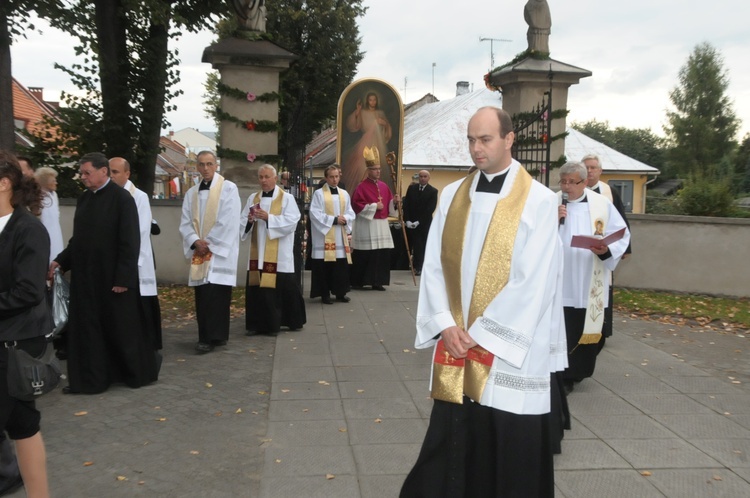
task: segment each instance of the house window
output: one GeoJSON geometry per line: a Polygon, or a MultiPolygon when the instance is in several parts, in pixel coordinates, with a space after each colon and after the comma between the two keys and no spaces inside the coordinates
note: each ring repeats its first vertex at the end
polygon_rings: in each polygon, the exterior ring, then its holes
{"type": "Polygon", "coordinates": [[[611,180],[607,183],[611,188],[617,190],[624,205],[626,213],[632,213],[633,207],[633,188],[634,182],[631,180],[611,180]]]}

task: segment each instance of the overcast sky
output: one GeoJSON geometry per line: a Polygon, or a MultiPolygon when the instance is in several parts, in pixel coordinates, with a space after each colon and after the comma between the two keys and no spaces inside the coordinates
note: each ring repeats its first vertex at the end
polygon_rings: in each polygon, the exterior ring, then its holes
{"type": "MultiPolygon", "coordinates": [[[[750,132],[750,66],[747,62],[750,49],[750,4],[739,0],[715,0],[709,3],[694,5],[683,0],[632,0],[625,2],[594,0],[549,0],[552,18],[551,58],[589,70],[594,74],[569,90],[569,122],[595,119],[630,128],[648,128],[661,135],[666,110],[670,105],[669,92],[678,83],[678,72],[696,45],[706,40],[721,53],[730,81],[728,94],[742,123],[739,138],[750,132]]],[[[483,75],[490,69],[491,45],[494,50],[495,66],[503,64],[527,47],[523,10],[526,0],[463,0],[459,2],[416,0],[365,0],[369,12],[360,21],[362,50],[366,52],[357,76],[381,78],[399,90],[405,104],[433,92],[433,62],[434,66],[434,94],[441,100],[453,98],[457,81],[469,81],[475,90],[483,86],[483,75]],[[480,41],[480,37],[513,40],[509,42],[480,41]]],[[[48,27],[42,35],[34,33],[12,45],[13,74],[25,86],[43,86],[46,100],[58,100],[61,90],[74,90],[65,74],[53,68],[54,61],[69,63],[73,60],[73,41],[48,27]]],[[[213,124],[203,113],[202,86],[210,66],[200,62],[203,49],[212,42],[212,33],[186,35],[179,41],[183,95],[175,101],[179,109],[168,114],[174,130],[190,126],[202,130],[212,130],[213,124]]]]}

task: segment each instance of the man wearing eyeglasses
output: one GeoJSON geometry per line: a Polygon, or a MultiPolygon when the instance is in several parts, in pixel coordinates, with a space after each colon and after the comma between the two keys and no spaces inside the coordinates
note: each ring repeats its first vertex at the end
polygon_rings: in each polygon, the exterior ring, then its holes
{"type": "Polygon", "coordinates": [[[83,393],[92,394],[104,392],[113,382],[123,382],[133,389],[156,381],[158,374],[158,365],[152,341],[142,323],[139,308],[139,295],[138,263],[140,247],[139,219],[136,204],[130,193],[111,181],[109,162],[104,154],[96,152],[84,155],[78,163],[81,181],[87,189],[78,199],[73,226],[73,234],[66,247],[50,265],[48,278],[52,278],[55,268],[59,267],[64,272],[72,269],[70,296],[70,313],[67,352],[67,365],[69,385],[63,388],[63,394],[83,393]]]}
{"type": "Polygon", "coordinates": [[[560,185],[558,213],[559,234],[563,244],[564,263],[563,286],[563,302],[567,339],[569,367],[562,373],[566,391],[571,392],[575,383],[593,375],[604,321],[604,311],[609,302],[608,290],[611,272],[615,269],[629,244],[630,234],[625,222],[612,203],[605,197],[586,188],[587,170],[583,164],[569,161],[560,168],[560,185]],[[600,242],[593,242],[587,247],[572,247],[572,236],[579,235],[605,237],[625,228],[624,236],[608,245],[600,242]]]}

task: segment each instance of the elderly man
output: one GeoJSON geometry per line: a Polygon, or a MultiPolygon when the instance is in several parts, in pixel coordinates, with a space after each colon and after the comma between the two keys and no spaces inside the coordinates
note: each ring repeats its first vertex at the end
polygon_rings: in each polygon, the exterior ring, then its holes
{"type": "Polygon", "coordinates": [[[158,366],[151,339],[143,328],[139,314],[138,265],[140,239],[137,208],[132,196],[109,179],[109,162],[101,152],[83,155],[79,162],[79,174],[87,190],[78,198],[73,227],[73,234],[67,246],[50,264],[49,279],[58,266],[63,271],[72,270],[70,294],[70,309],[67,351],[68,386],[63,389],[63,393],[80,393],[93,394],[103,392],[114,382],[123,382],[134,389],[157,380],[158,366]]]}
{"type": "Polygon", "coordinates": [[[327,182],[314,192],[309,210],[312,232],[311,299],[320,296],[323,304],[333,304],[331,293],[335,295],[337,302],[349,302],[350,298],[345,295],[349,289],[349,267],[351,259],[348,237],[355,216],[348,193],[339,186],[341,168],[335,164],[325,169],[324,175],[327,182]]]}
{"type": "Polygon", "coordinates": [[[479,171],[447,186],[443,191],[427,244],[417,311],[415,348],[435,347],[431,388],[434,406],[422,450],[400,493],[402,497],[427,496],[431,497],[484,496],[553,497],[554,483],[549,413],[551,404],[550,371],[566,351],[558,346],[559,326],[553,318],[560,305],[557,289],[562,262],[555,218],[556,200],[553,192],[534,180],[510,154],[514,136],[511,119],[505,111],[491,106],[479,109],[468,123],[468,149],[479,171]]]}
{"type": "Polygon", "coordinates": [[[560,235],[564,248],[563,304],[570,364],[563,374],[566,390],[572,390],[574,384],[593,374],[604,322],[604,311],[608,304],[608,289],[610,277],[628,247],[630,235],[625,222],[613,205],[607,198],[586,188],[587,171],[583,163],[569,162],[560,168],[560,184],[558,216],[560,223],[560,235]],[[573,247],[572,237],[577,235],[606,237],[624,228],[624,236],[608,245],[594,241],[587,247],[573,247]]]}
{"type": "Polygon", "coordinates": [[[361,288],[366,285],[371,285],[373,290],[385,291],[385,285],[390,285],[390,253],[394,246],[388,221],[388,215],[397,216],[394,205],[399,199],[393,196],[387,184],[380,181],[381,169],[378,147],[365,147],[363,154],[366,166],[366,177],[356,188],[351,199],[353,210],[357,214],[352,234],[353,262],[351,277],[352,288],[361,288]]]}
{"type": "Polygon", "coordinates": [[[236,185],[216,172],[218,167],[216,157],[211,151],[201,151],[197,157],[197,169],[201,176],[200,183],[190,188],[184,197],[180,227],[185,257],[191,260],[188,285],[194,287],[199,339],[195,348],[198,353],[209,353],[217,346],[226,345],[229,336],[230,312],[232,289],[236,284],[239,249],[239,223],[241,203],[236,185]]]}
{"type": "MultiPolygon", "coordinates": [[[[581,161],[587,169],[587,188],[606,197],[615,207],[629,228],[630,226],[626,214],[625,207],[617,190],[611,188],[607,183],[600,181],[600,177],[602,173],[602,167],[600,158],[592,153],[583,157],[581,161]]],[[[605,315],[602,333],[602,339],[599,344],[601,350],[604,346],[606,338],[611,336],[613,331],[613,301],[614,297],[612,276],[610,276],[609,297],[609,303],[605,310],[605,315]]],[[[628,258],[631,253],[631,243],[629,243],[622,257],[623,260],[628,258]]]]}
{"type": "Polygon", "coordinates": [[[154,259],[151,241],[152,214],[148,195],[137,187],[129,180],[131,171],[129,162],[121,156],[109,159],[109,164],[112,181],[130,193],[135,201],[139,217],[140,245],[140,251],[138,261],[138,272],[141,308],[145,325],[148,329],[152,342],[154,350],[162,350],[162,335],[160,306],[158,298],[154,259]]]}
{"type": "Polygon", "coordinates": [[[295,231],[301,216],[295,198],[277,186],[277,171],[273,166],[266,164],[258,169],[258,178],[261,190],[250,195],[242,212],[240,223],[243,240],[250,238],[250,252],[246,285],[246,335],[252,336],[258,334],[276,335],[283,325],[294,331],[302,328],[306,321],[305,305],[301,289],[295,275],[294,240],[295,231]]]}
{"type": "Polygon", "coordinates": [[[432,220],[433,213],[437,205],[438,195],[437,189],[429,184],[430,174],[426,169],[418,172],[418,183],[410,185],[403,200],[403,213],[410,245],[413,256],[412,264],[416,275],[421,275],[426,242],[432,220]]]}

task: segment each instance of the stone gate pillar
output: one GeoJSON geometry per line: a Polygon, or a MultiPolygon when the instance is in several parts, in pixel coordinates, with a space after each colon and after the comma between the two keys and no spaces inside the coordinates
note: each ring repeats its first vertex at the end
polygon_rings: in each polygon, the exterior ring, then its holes
{"type": "Polygon", "coordinates": [[[220,81],[228,90],[220,92],[221,100],[220,108],[225,117],[221,120],[219,154],[221,158],[221,174],[237,184],[242,198],[258,186],[257,173],[258,167],[267,162],[279,168],[280,160],[269,160],[268,156],[278,156],[278,130],[266,131],[271,123],[279,123],[279,100],[268,96],[280,92],[279,77],[281,72],[287,69],[296,56],[266,39],[250,40],[235,38],[228,38],[213,44],[204,50],[201,61],[211,63],[213,68],[219,71],[220,81]],[[252,122],[264,125],[253,128],[252,122]]]}

